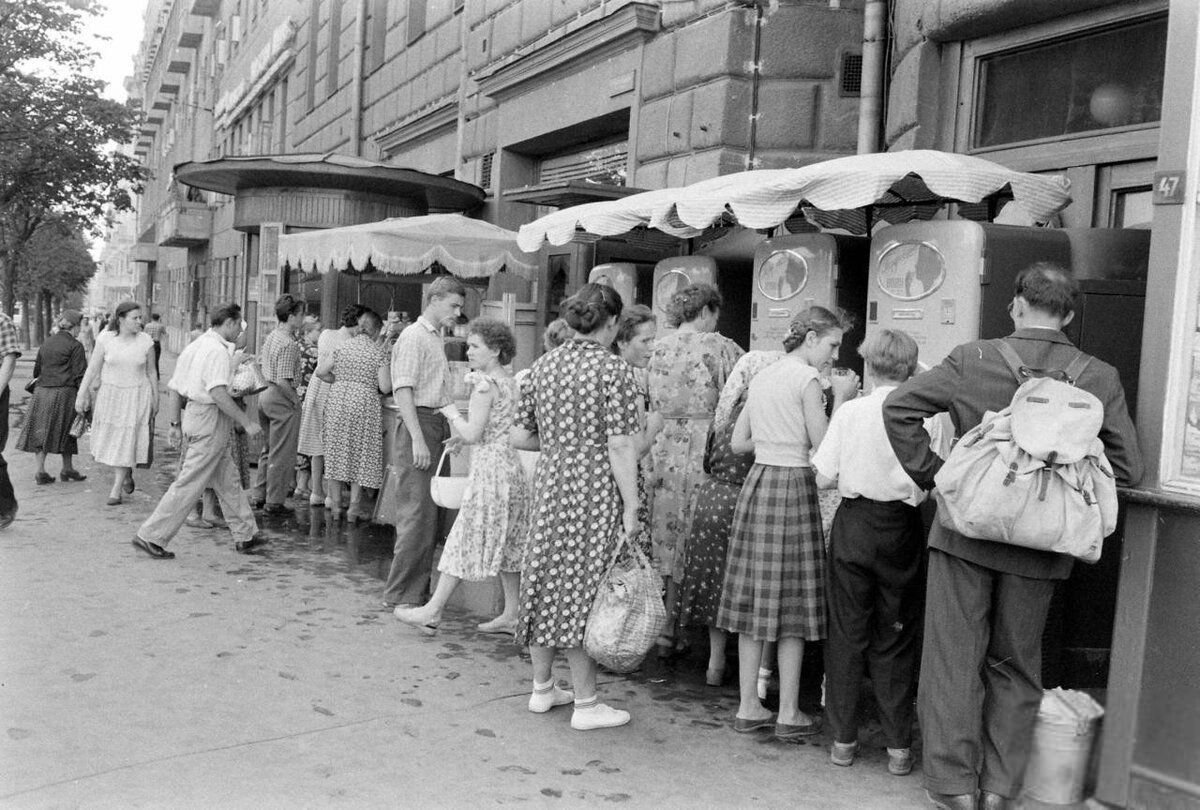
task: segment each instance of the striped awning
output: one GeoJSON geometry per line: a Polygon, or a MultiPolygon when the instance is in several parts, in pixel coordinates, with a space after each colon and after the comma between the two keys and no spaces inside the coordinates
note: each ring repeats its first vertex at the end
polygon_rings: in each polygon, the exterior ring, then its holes
{"type": "Polygon", "coordinates": [[[578,230],[605,237],[625,233],[639,226],[651,227],[682,238],[692,238],[723,218],[732,218],[745,227],[758,229],[773,228],[793,216],[798,209],[817,227],[865,235],[876,221],[898,222],[927,218],[948,202],[978,203],[990,198],[1009,198],[1034,221],[1045,222],[1070,203],[1069,182],[1064,176],[1021,173],[980,158],[930,150],[906,151],[849,156],[794,169],[756,170],[721,176],[683,187],[650,191],[616,200],[593,203],[560,210],[520,227],[518,243],[524,251],[536,251],[545,240],[556,245],[568,243],[578,230]]]}

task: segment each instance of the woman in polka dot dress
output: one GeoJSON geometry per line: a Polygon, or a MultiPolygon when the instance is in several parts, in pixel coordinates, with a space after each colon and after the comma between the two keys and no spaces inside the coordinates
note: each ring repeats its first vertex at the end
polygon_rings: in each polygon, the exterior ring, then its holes
{"type": "Polygon", "coordinates": [[[563,305],[565,317],[577,336],[537,360],[525,382],[513,443],[516,448],[541,451],[535,475],[535,490],[530,533],[521,582],[521,603],[516,632],[517,642],[529,645],[534,671],[534,686],[528,708],[539,713],[574,701],[572,728],[586,730],[623,725],[630,721],[629,713],[599,703],[595,690],[596,664],[582,649],[587,618],[622,531],[632,537],[638,526],[636,437],[640,434],[638,393],[631,366],[609,351],[623,306],[619,295],[610,287],[589,283],[563,305]],[[571,668],[574,693],[556,687],[551,669],[558,649],[563,649],[571,668]]]}

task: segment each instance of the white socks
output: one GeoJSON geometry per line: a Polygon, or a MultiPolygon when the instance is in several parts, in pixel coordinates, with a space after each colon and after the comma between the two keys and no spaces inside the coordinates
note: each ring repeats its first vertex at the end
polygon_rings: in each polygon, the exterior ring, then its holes
{"type": "Polygon", "coordinates": [[[573,692],[559,688],[553,679],[541,685],[535,681],[533,691],[530,697],[528,707],[530,712],[544,713],[555,707],[571,703],[574,699],[573,692]]]}

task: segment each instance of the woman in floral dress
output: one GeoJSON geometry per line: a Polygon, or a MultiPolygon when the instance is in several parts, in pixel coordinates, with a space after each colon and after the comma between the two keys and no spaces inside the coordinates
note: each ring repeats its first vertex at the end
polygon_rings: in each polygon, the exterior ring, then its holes
{"type": "Polygon", "coordinates": [[[449,442],[473,445],[468,482],[459,513],[446,541],[437,569],[441,572],[433,597],[426,605],[413,608],[397,607],[394,614],[403,621],[432,630],[436,629],[445,606],[460,581],[479,581],[500,575],[504,596],[504,607],[501,615],[478,626],[481,632],[515,633],[518,614],[520,573],[528,531],[528,491],[523,467],[509,439],[516,416],[519,393],[514,378],[505,367],[515,355],[516,345],[511,330],[500,321],[480,317],[468,326],[467,357],[472,370],[464,377],[472,390],[467,420],[452,403],[441,410],[458,435],[449,442]]]}
{"type": "Polygon", "coordinates": [[[660,414],[648,411],[648,396],[645,383],[645,372],[651,353],[657,330],[656,319],[649,307],[642,305],[631,305],[622,312],[613,346],[614,352],[633,367],[639,390],[639,420],[642,430],[637,440],[638,468],[639,527],[636,542],[647,557],[652,557],[652,545],[650,531],[651,493],[649,484],[653,479],[653,466],[650,451],[664,424],[660,414]]]}
{"type": "Polygon", "coordinates": [[[123,495],[134,492],[133,466],[148,466],[152,456],[152,427],[158,404],[157,381],[154,369],[153,340],[142,331],[142,309],[136,302],[126,301],[118,305],[105,339],[98,342],[76,398],[76,412],[94,411],[90,441],[94,461],[114,468],[113,484],[106,505],[120,505],[123,495]],[[93,403],[91,393],[97,380],[100,384],[93,403]]]}
{"type": "Polygon", "coordinates": [[[735,342],[715,332],[722,303],[720,293],[711,285],[699,284],[685,287],[674,294],[667,309],[671,321],[678,329],[657,338],[649,366],[650,409],[663,415],[665,427],[653,447],[653,464],[657,478],[652,497],[651,530],[655,564],[665,581],[668,622],[658,643],[659,655],[669,655],[676,649],[673,609],[677,601],[677,582],[683,575],[697,491],[703,477],[704,450],[717,400],[728,375],[743,351],[735,342]]]}
{"type": "Polygon", "coordinates": [[[588,283],[563,304],[564,316],[577,335],[536,361],[522,391],[518,422],[512,443],[520,449],[541,450],[537,468],[530,536],[521,583],[521,603],[516,635],[519,643],[528,644],[533,664],[533,689],[528,709],[539,713],[574,701],[572,728],[586,730],[623,725],[631,719],[628,713],[600,703],[596,694],[596,664],[582,648],[587,618],[622,532],[633,538],[637,530],[636,438],[640,432],[637,386],[630,366],[610,351],[624,304],[612,287],[588,283]],[[557,650],[563,649],[571,668],[574,693],[558,688],[551,673],[557,650]]]}
{"type": "Polygon", "coordinates": [[[382,326],[381,316],[367,308],[358,319],[359,334],[339,347],[331,357],[318,365],[315,375],[331,384],[326,400],[323,424],[322,443],[325,450],[325,474],[330,484],[325,504],[335,518],[340,516],[343,483],[350,483],[350,505],[346,518],[356,520],[366,516],[360,513],[361,491],[363,487],[379,489],[383,475],[381,394],[391,392],[390,370],[387,357],[376,341],[382,326]]]}

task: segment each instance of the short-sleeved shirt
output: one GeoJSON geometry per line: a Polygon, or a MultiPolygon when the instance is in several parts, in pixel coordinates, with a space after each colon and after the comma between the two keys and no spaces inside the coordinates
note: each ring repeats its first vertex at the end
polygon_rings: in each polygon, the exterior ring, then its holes
{"type": "Polygon", "coordinates": [[[11,318],[5,314],[0,313],[0,360],[10,355],[17,357],[21,357],[21,353],[18,342],[18,338],[15,326],[11,318]]]}
{"type": "Polygon", "coordinates": [[[803,392],[810,383],[818,379],[818,371],[796,357],[789,355],[759,371],[750,383],[745,411],[749,419],[757,464],[787,467],[808,467],[811,442],[804,420],[803,392]]]}
{"type": "Polygon", "coordinates": [[[149,335],[154,342],[157,343],[161,341],[162,335],[166,332],[166,327],[161,322],[153,320],[144,327],[145,333],[149,335]]]}
{"type": "Polygon", "coordinates": [[[300,378],[302,354],[300,345],[289,332],[275,328],[264,341],[261,353],[261,364],[263,373],[268,382],[277,383],[288,381],[298,383],[300,378]]]}
{"type": "Polygon", "coordinates": [[[444,344],[435,325],[421,315],[417,321],[403,330],[392,350],[391,359],[391,372],[393,389],[397,391],[403,388],[411,388],[416,407],[439,408],[449,403],[448,384],[450,373],[449,364],[446,358],[444,344]]]}
{"type": "Polygon", "coordinates": [[[926,498],[925,492],[913,482],[898,460],[885,431],[882,412],[883,402],[895,386],[877,386],[870,394],[844,403],[833,415],[827,432],[811,460],[817,472],[828,478],[837,480],[839,494],[844,498],[862,497],[884,502],[901,501],[917,507],[926,498]]]}
{"type": "Polygon", "coordinates": [[[220,386],[228,386],[232,383],[233,371],[234,344],[226,341],[212,329],[187,345],[177,359],[174,373],[167,386],[187,399],[198,404],[213,404],[211,390],[220,386]]]}

